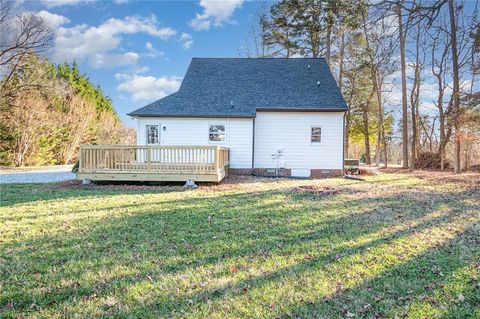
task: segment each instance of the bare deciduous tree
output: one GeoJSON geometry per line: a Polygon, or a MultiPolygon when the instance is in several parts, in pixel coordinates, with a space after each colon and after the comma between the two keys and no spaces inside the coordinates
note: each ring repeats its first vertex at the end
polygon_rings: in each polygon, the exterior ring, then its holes
{"type": "Polygon", "coordinates": [[[458,174],[461,172],[460,159],[460,137],[458,136],[460,127],[459,128],[460,105],[460,89],[459,66],[458,56],[457,39],[457,33],[456,12],[453,0],[448,0],[448,4],[450,21],[450,31],[451,41],[452,61],[453,83],[452,101],[453,105],[453,111],[455,134],[455,139],[454,143],[455,147],[454,154],[454,172],[458,174]]]}
{"type": "Polygon", "coordinates": [[[0,83],[0,87],[3,87],[10,79],[25,56],[32,52],[39,53],[44,52],[50,48],[53,35],[53,30],[37,15],[31,12],[24,12],[13,15],[13,1],[9,0],[0,0],[0,28],[1,32],[0,43],[0,76],[3,80],[0,83]]]}

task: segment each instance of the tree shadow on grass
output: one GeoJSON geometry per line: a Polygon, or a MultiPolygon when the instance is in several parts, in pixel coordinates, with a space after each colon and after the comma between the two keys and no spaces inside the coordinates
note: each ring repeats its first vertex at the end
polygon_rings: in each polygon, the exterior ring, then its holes
{"type": "MultiPolygon", "coordinates": [[[[22,267],[6,267],[10,280],[5,281],[6,286],[19,285],[17,277],[26,276],[36,281],[22,289],[8,289],[6,295],[0,298],[0,308],[12,303],[11,311],[16,312],[31,312],[37,309],[59,309],[75,300],[117,293],[140,282],[170,274],[180,274],[198,267],[221,264],[228,268],[228,262],[246,258],[266,258],[287,253],[310,253],[312,244],[327,244],[333,239],[341,244],[386,228],[415,222],[448,202],[444,197],[450,194],[433,195],[433,204],[417,212],[405,213],[398,219],[396,211],[383,209],[393,205],[398,199],[396,195],[379,198],[348,201],[338,206],[337,210],[360,209],[355,214],[335,215],[328,217],[314,216],[321,213],[325,202],[306,198],[306,207],[292,208],[287,205],[272,206],[270,202],[262,202],[262,197],[285,196],[282,191],[253,194],[231,194],[204,199],[198,198],[175,201],[175,207],[138,207],[140,213],[123,217],[91,222],[87,231],[42,237],[32,240],[2,245],[2,251],[11,251],[10,255],[3,255],[2,260],[22,267]],[[89,284],[78,283],[87,272],[96,273],[103,269],[114,268],[119,265],[132,268],[132,273],[97,280],[89,284]],[[51,266],[60,271],[61,278],[72,281],[60,286],[58,276],[49,277],[51,266]],[[304,218],[312,222],[293,226],[289,220],[304,218]],[[42,283],[52,279],[55,285],[42,292],[42,283]],[[201,202],[199,209],[191,209],[194,202],[201,202]],[[231,207],[232,202],[242,203],[237,207],[231,207]],[[212,212],[214,217],[209,221],[212,212]]],[[[181,310],[188,312],[192,308],[186,301],[219,300],[245,287],[260,288],[267,283],[281,280],[289,272],[300,273],[312,268],[324,267],[355,254],[360,254],[371,248],[435,225],[447,223],[462,211],[448,211],[441,215],[360,245],[334,248],[292,267],[219,288],[205,289],[196,294],[173,298],[160,305],[155,303],[144,305],[140,308],[132,305],[128,311],[118,311],[117,316],[133,317],[139,311],[155,312],[162,308],[170,316],[181,310]]],[[[405,208],[424,205],[422,196],[416,194],[408,203],[405,208]]],[[[463,197],[461,191],[454,196],[463,197]]]]}
{"type": "MultiPolygon", "coordinates": [[[[158,185],[154,183],[128,182],[116,182],[118,183],[101,182],[88,186],[84,186],[74,183],[68,183],[57,182],[53,183],[32,183],[28,184],[24,183],[0,184],[0,207],[6,207],[21,204],[34,203],[38,201],[65,200],[71,198],[77,198],[97,196],[106,196],[126,194],[150,194],[189,191],[182,187],[183,183],[174,183],[162,182],[158,185]]],[[[262,178],[250,176],[239,178],[235,176],[218,183],[199,183],[202,189],[218,190],[222,191],[231,186],[241,184],[242,186],[255,185],[260,183],[265,184],[276,184],[290,181],[289,179],[281,178],[262,178]]],[[[363,183],[356,181],[348,181],[341,179],[328,179],[330,183],[337,184],[343,186],[355,185],[363,183]]],[[[366,184],[375,183],[384,183],[405,180],[405,178],[392,177],[381,181],[367,181],[366,184]]],[[[306,179],[305,182],[311,182],[311,180],[306,179]]]]}
{"type": "MultiPolygon", "coordinates": [[[[441,227],[447,225],[462,214],[461,212],[448,211],[444,215],[429,220],[403,230],[397,231],[378,239],[370,241],[365,244],[352,247],[346,247],[334,249],[326,254],[321,254],[317,257],[305,259],[291,266],[285,267],[269,273],[256,276],[252,276],[247,279],[236,282],[209,290],[205,289],[198,293],[188,295],[188,294],[162,304],[162,306],[173,310],[172,315],[183,309],[187,314],[189,310],[195,311],[195,307],[191,306],[187,301],[191,301],[192,304],[199,304],[203,306],[209,303],[225,299],[231,301],[238,296],[249,290],[259,290],[273,282],[282,282],[288,277],[293,275],[301,279],[302,274],[319,269],[333,268],[344,261],[355,255],[360,256],[382,245],[388,245],[396,240],[410,236],[423,231],[431,227],[441,227]]],[[[326,311],[330,309],[330,313],[342,317],[348,312],[343,308],[337,313],[337,308],[323,309],[319,312],[314,311],[313,302],[307,304],[305,312],[301,306],[284,318],[297,318],[299,314],[305,314],[305,317],[311,318],[322,317],[329,318],[329,316],[325,316],[326,311]]],[[[119,315],[129,317],[144,309],[145,305],[141,308],[133,309],[126,314],[122,313],[119,315]]],[[[419,258],[422,260],[430,257],[416,257],[410,262],[406,263],[406,268],[411,269],[416,264],[415,260],[419,258]]],[[[395,277],[394,280],[402,280],[401,273],[396,269],[404,269],[400,266],[396,266],[394,270],[386,272],[400,275],[400,277],[395,277]]],[[[438,260],[429,261],[434,265],[439,261],[439,267],[443,266],[441,262],[443,257],[438,260]]],[[[154,303],[148,306],[153,310],[160,305],[154,303]]],[[[334,224],[340,223],[343,221],[335,220],[334,224]]],[[[451,241],[451,245],[461,239],[451,241]]],[[[328,301],[336,298],[328,296],[328,301]]],[[[383,279],[383,273],[377,276],[383,279]]],[[[430,256],[430,253],[426,253],[425,256],[430,256]]],[[[464,233],[460,238],[465,238],[464,233]]],[[[278,311],[274,316],[279,316],[278,311]]],[[[437,250],[436,246],[433,250],[437,250]]]]}
{"type": "Polygon", "coordinates": [[[460,300],[457,294],[449,295],[444,289],[448,281],[455,280],[458,272],[465,268],[479,268],[480,252],[478,248],[479,243],[478,223],[439,246],[433,247],[422,254],[403,263],[397,265],[358,285],[348,288],[341,288],[332,295],[322,296],[317,300],[297,305],[281,318],[311,318],[315,317],[342,318],[348,317],[365,318],[420,317],[463,318],[474,318],[478,313],[478,306],[480,302],[480,288],[473,278],[462,283],[458,280],[457,284],[466,285],[460,300]],[[415,316],[415,311],[422,308],[428,312],[418,312],[415,316]]]}
{"type": "Polygon", "coordinates": [[[122,186],[109,187],[93,185],[94,186],[83,186],[77,185],[73,187],[64,187],[59,183],[40,184],[36,183],[28,184],[23,183],[21,184],[0,184],[0,207],[7,207],[22,204],[35,204],[39,201],[49,201],[74,199],[96,197],[106,197],[114,195],[131,194],[151,194],[177,192],[187,191],[180,186],[174,186],[162,187],[154,186],[150,187],[146,186],[140,187],[122,185],[122,186]]]}

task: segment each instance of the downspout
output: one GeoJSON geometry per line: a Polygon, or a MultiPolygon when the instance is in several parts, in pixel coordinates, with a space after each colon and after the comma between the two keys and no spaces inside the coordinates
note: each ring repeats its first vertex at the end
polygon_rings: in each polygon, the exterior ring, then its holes
{"type": "Polygon", "coordinates": [[[345,175],[345,135],[346,131],[345,120],[347,112],[344,112],[343,119],[343,130],[342,147],[342,175],[345,175]]]}
{"type": "Polygon", "coordinates": [[[254,174],[254,164],[255,154],[254,150],[255,144],[255,118],[253,118],[252,133],[252,169],[251,173],[254,174]]]}

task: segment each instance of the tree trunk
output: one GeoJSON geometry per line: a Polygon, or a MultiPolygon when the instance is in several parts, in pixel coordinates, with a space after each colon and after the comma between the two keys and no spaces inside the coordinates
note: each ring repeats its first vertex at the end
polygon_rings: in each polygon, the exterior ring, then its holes
{"type": "Polygon", "coordinates": [[[350,120],[350,110],[348,110],[346,114],[345,121],[346,121],[345,126],[346,124],[345,131],[345,154],[346,158],[349,158],[349,138],[350,120]]]}
{"type": "Polygon", "coordinates": [[[445,138],[445,128],[444,117],[441,113],[440,116],[440,129],[439,127],[440,133],[440,140],[438,153],[439,153],[441,164],[441,170],[444,170],[445,168],[445,143],[446,145],[445,138]]]}
{"type": "MultiPolygon", "coordinates": [[[[438,153],[440,158],[441,164],[441,170],[445,170],[445,147],[446,143],[445,124],[445,115],[443,107],[443,100],[444,90],[442,85],[443,81],[441,77],[441,72],[437,76],[439,85],[438,83],[439,91],[437,101],[437,106],[439,113],[439,132],[440,137],[438,153]]],[[[439,70],[442,72],[444,70],[439,70]]]]}
{"type": "Polygon", "coordinates": [[[469,140],[468,142],[464,143],[465,152],[464,157],[464,171],[468,171],[470,169],[471,157],[472,148],[472,144],[469,140]]]}
{"type": "Polygon", "coordinates": [[[402,94],[402,142],[403,146],[402,153],[402,161],[403,159],[402,168],[408,168],[408,120],[407,97],[406,75],[405,54],[405,38],[403,28],[402,14],[402,10],[401,3],[398,3],[396,11],[397,11],[399,33],[400,39],[401,70],[402,94]]]}
{"type": "MultiPolygon", "coordinates": [[[[416,147],[417,147],[415,152],[416,156],[414,159],[416,159],[419,153],[421,148],[420,139],[420,126],[422,125],[420,115],[420,93],[419,94],[417,98],[417,102],[415,110],[416,135],[415,133],[414,137],[416,138],[416,147]]],[[[417,92],[421,92],[420,91],[420,73],[419,76],[419,81],[417,87],[417,92]]]]}
{"type": "Polygon", "coordinates": [[[344,64],[345,44],[345,33],[342,33],[341,40],[340,52],[339,69],[338,83],[340,91],[342,92],[343,86],[343,78],[344,64]]]}
{"type": "Polygon", "coordinates": [[[364,105],[363,116],[363,128],[364,132],[365,152],[365,163],[368,165],[372,164],[371,163],[370,149],[369,132],[369,124],[368,113],[370,100],[364,105]]]}
{"type": "Polygon", "coordinates": [[[414,72],[414,77],[413,86],[410,98],[411,110],[412,131],[411,144],[411,152],[410,169],[415,169],[415,164],[417,156],[417,152],[419,147],[419,131],[418,127],[419,113],[420,85],[421,78],[420,71],[420,61],[419,57],[420,51],[420,31],[419,26],[416,31],[415,63],[414,72]]]}
{"type": "Polygon", "coordinates": [[[416,150],[417,148],[416,142],[417,142],[417,133],[416,112],[416,106],[412,104],[411,109],[412,132],[410,156],[411,155],[409,168],[411,169],[415,169],[416,150]]]}
{"type": "Polygon", "coordinates": [[[327,13],[327,23],[326,42],[326,48],[325,59],[326,61],[328,66],[330,67],[331,49],[331,37],[333,25],[333,14],[331,9],[329,9],[327,13]]]}
{"type": "MultiPolygon", "coordinates": [[[[343,76],[344,64],[345,42],[345,35],[343,32],[341,38],[340,55],[339,62],[339,66],[338,85],[341,93],[342,93],[343,85],[343,76]]],[[[349,143],[349,139],[348,141],[349,136],[350,122],[350,112],[348,109],[345,119],[346,121],[345,126],[346,124],[345,131],[345,155],[348,159],[349,143]]]]}
{"type": "Polygon", "coordinates": [[[460,152],[460,148],[459,115],[460,108],[459,95],[459,65],[458,60],[457,41],[456,34],[457,30],[456,26],[455,11],[453,0],[448,0],[450,23],[451,42],[452,58],[453,84],[453,89],[452,93],[453,101],[453,119],[455,131],[454,146],[454,171],[457,175],[461,173],[460,152]]]}
{"type": "MultiPolygon", "coordinates": [[[[377,101],[379,109],[378,112],[378,121],[377,142],[376,165],[380,167],[381,155],[381,148],[382,140],[385,145],[384,124],[384,113],[382,103],[381,94],[381,90],[378,83],[378,75],[375,67],[372,67],[372,71],[373,75],[372,74],[373,84],[374,90],[376,91],[377,101]]],[[[386,166],[386,161],[385,164],[386,166]]]]}
{"type": "Polygon", "coordinates": [[[388,166],[388,160],[387,145],[385,135],[384,127],[383,126],[382,133],[382,139],[384,155],[384,168],[387,168],[388,166]]]}

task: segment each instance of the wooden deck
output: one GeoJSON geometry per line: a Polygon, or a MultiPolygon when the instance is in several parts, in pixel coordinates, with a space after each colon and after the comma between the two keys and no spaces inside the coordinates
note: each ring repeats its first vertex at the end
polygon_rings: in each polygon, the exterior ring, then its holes
{"type": "Polygon", "coordinates": [[[189,179],[200,182],[219,182],[228,174],[229,162],[229,149],[217,146],[134,146],[112,145],[80,145],[78,180],[89,179],[95,181],[185,181],[189,179]]]}

